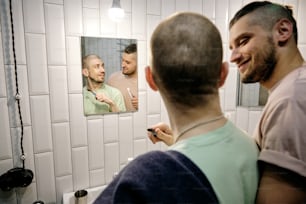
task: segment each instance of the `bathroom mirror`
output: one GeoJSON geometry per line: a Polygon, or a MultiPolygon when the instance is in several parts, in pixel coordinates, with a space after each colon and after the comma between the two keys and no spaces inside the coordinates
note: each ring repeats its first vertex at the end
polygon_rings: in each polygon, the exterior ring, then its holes
{"type": "Polygon", "coordinates": [[[238,100],[238,106],[249,107],[260,107],[265,105],[267,101],[268,97],[268,93],[267,90],[258,83],[245,84],[241,82],[239,78],[241,76],[238,76],[238,100]]]}
{"type": "Polygon", "coordinates": [[[138,84],[137,61],[137,40],[135,39],[107,38],[93,37],[85,37],[81,36],[81,49],[82,65],[81,70],[83,82],[83,100],[84,116],[125,112],[134,112],[138,110],[138,84]]]}

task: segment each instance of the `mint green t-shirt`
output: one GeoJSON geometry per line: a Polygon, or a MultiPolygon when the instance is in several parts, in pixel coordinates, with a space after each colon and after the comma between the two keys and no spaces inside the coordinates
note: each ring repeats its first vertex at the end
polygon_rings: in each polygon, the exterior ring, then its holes
{"type": "MultiPolygon", "coordinates": [[[[107,103],[96,100],[96,97],[94,93],[90,91],[88,91],[86,87],[83,88],[84,106],[84,114],[86,115],[99,114],[107,113],[111,112],[110,106],[107,103]]],[[[108,85],[104,84],[103,85],[100,89],[99,89],[94,92],[99,93],[103,93],[115,103],[121,112],[127,111],[126,110],[123,97],[120,91],[117,89],[108,85]]]]}
{"type": "Polygon", "coordinates": [[[178,151],[185,155],[195,163],[205,174],[210,182],[221,204],[251,204],[255,203],[255,199],[259,178],[257,164],[257,160],[259,152],[255,141],[235,126],[229,120],[224,126],[208,133],[196,136],[179,141],[170,147],[169,149],[178,151]]]}

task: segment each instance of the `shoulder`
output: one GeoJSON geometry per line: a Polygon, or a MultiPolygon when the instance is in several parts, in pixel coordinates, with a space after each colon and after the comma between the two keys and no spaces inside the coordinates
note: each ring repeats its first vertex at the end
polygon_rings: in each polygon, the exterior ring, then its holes
{"type": "Polygon", "coordinates": [[[117,80],[123,77],[123,75],[121,71],[118,71],[113,73],[109,76],[108,81],[108,82],[112,82],[113,80],[117,80]]]}
{"type": "Polygon", "coordinates": [[[180,153],[172,151],[152,151],[137,157],[128,164],[114,179],[102,193],[99,197],[97,201],[105,203],[158,203],[218,203],[216,196],[210,184],[205,176],[189,159],[180,153]]]}
{"type": "Polygon", "coordinates": [[[106,84],[104,84],[104,89],[106,90],[111,94],[121,94],[120,90],[110,85],[106,84]]]}

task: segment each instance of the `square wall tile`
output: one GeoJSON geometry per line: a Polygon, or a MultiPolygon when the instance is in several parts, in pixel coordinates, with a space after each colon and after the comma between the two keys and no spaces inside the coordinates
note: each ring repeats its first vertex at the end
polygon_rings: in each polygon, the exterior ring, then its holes
{"type": "Polygon", "coordinates": [[[149,1],[151,0],[147,1],[147,14],[158,15],[160,15],[161,11],[161,0],[159,0],[149,1]]]}
{"type": "Polygon", "coordinates": [[[87,126],[86,117],[84,116],[83,105],[83,98],[82,94],[69,94],[69,101],[70,109],[69,107],[70,118],[70,122],[71,142],[71,146],[73,147],[86,146],[87,144],[87,126]]]}
{"type": "Polygon", "coordinates": [[[76,148],[72,148],[72,155],[73,173],[74,191],[80,190],[81,189],[85,189],[89,187],[89,175],[88,156],[88,148],[86,147],[78,147],[76,148]]]}
{"type": "Polygon", "coordinates": [[[99,9],[85,8],[83,8],[83,34],[86,36],[99,36],[100,29],[99,24],[99,9]]]}
{"type": "Polygon", "coordinates": [[[240,128],[247,132],[248,132],[249,115],[248,115],[249,113],[248,108],[244,107],[237,107],[236,114],[237,114],[236,121],[236,125],[240,128]]]}
{"type": "Polygon", "coordinates": [[[129,157],[133,157],[133,119],[132,114],[131,116],[121,117],[119,117],[119,145],[120,149],[119,150],[120,160],[120,164],[126,164],[128,160],[129,157]]]}
{"type": "Polygon", "coordinates": [[[148,90],[147,93],[147,114],[159,114],[161,109],[161,100],[162,100],[160,96],[159,92],[154,91],[152,90],[148,90]]]}
{"type": "Polygon", "coordinates": [[[191,12],[200,13],[198,14],[203,14],[203,1],[201,0],[189,0],[189,9],[191,12]]]}
{"type": "Polygon", "coordinates": [[[101,186],[105,184],[105,174],[104,169],[97,169],[95,170],[91,170],[90,173],[90,187],[96,187],[101,186]]]}
{"type": "MultiPolygon", "coordinates": [[[[101,0],[100,7],[100,33],[104,36],[113,37],[117,35],[117,23],[111,20],[108,15],[108,11],[112,4],[112,0],[101,0]]],[[[120,22],[120,24],[124,24],[125,20],[124,22],[120,22]]],[[[123,8],[122,4],[122,0],[121,3],[121,7],[123,8]]],[[[126,13],[127,15],[127,13],[126,9],[124,9],[126,13]]]]}
{"type": "Polygon", "coordinates": [[[67,68],[64,66],[50,66],[49,68],[49,72],[50,94],[51,116],[52,122],[68,122],[69,120],[69,111],[68,98],[67,77],[67,68]]]}
{"type": "Polygon", "coordinates": [[[132,18],[131,14],[127,13],[126,13],[124,18],[121,22],[117,23],[117,37],[120,38],[135,38],[134,36],[132,37],[132,18]]]}
{"type": "Polygon", "coordinates": [[[107,143],[109,144],[105,144],[105,179],[106,183],[109,183],[113,178],[116,173],[118,173],[119,169],[119,147],[118,143],[107,143]]]}
{"type": "Polygon", "coordinates": [[[47,59],[46,46],[46,42],[45,35],[41,34],[26,34],[25,38],[26,38],[27,51],[27,55],[29,82],[29,91],[31,95],[42,94],[47,94],[49,91],[48,82],[47,59]]]}
{"type": "Polygon", "coordinates": [[[82,0],[65,0],[64,4],[64,8],[65,26],[66,35],[75,35],[79,36],[82,35],[83,24],[82,17],[83,13],[82,12],[82,0]]]}
{"type": "Polygon", "coordinates": [[[66,38],[67,52],[67,69],[68,87],[69,93],[82,93],[82,66],[80,38],[78,37],[68,37],[66,38]]]}
{"type": "Polygon", "coordinates": [[[139,110],[133,114],[133,135],[134,139],[144,138],[145,136],[146,131],[147,127],[147,121],[145,120],[147,111],[146,113],[147,108],[146,103],[146,93],[144,92],[139,92],[139,96],[138,94],[139,100],[139,110]]]}
{"type": "Polygon", "coordinates": [[[45,4],[47,3],[54,4],[63,4],[63,1],[65,0],[44,0],[45,4]]]}
{"type": "Polygon", "coordinates": [[[235,68],[229,68],[229,72],[226,80],[224,85],[225,95],[225,104],[224,109],[227,111],[231,111],[236,109],[237,103],[237,96],[238,90],[237,86],[238,74],[238,70],[235,68]]]}
{"type": "Polygon", "coordinates": [[[104,143],[107,143],[118,142],[119,134],[118,118],[118,114],[108,114],[104,115],[104,143]]]}
{"type": "Polygon", "coordinates": [[[55,188],[54,171],[54,166],[52,152],[45,152],[47,153],[43,153],[35,154],[35,169],[36,175],[35,173],[36,178],[37,190],[38,200],[42,200],[46,203],[55,203],[56,201],[56,192],[55,188]]]}
{"type": "Polygon", "coordinates": [[[64,12],[63,5],[47,4],[45,4],[45,8],[46,30],[46,36],[47,48],[48,64],[51,65],[64,65],[66,64],[65,43],[65,38],[64,17],[64,12]]]}
{"type": "Polygon", "coordinates": [[[132,9],[132,38],[135,38],[141,40],[145,40],[146,38],[146,1],[142,0],[133,0],[132,9]]]}
{"type": "Polygon", "coordinates": [[[99,0],[83,0],[83,7],[86,8],[99,8],[99,0]]]}
{"type": "Polygon", "coordinates": [[[45,2],[42,0],[23,0],[22,2],[23,4],[24,18],[25,32],[28,33],[45,33],[44,11],[43,3],[45,2]]]}
{"type": "Polygon", "coordinates": [[[94,120],[89,120],[87,121],[88,127],[88,133],[87,131],[88,138],[88,142],[89,152],[88,150],[89,156],[89,169],[92,170],[99,169],[104,167],[104,150],[105,152],[104,145],[104,137],[103,130],[104,128],[103,119],[92,119],[94,120]]]}
{"type": "Polygon", "coordinates": [[[224,19],[222,20],[227,21],[228,15],[229,1],[227,0],[215,0],[215,7],[216,5],[215,10],[216,14],[215,18],[218,19],[224,19]]]}
{"type": "Polygon", "coordinates": [[[146,151],[147,153],[147,138],[143,139],[140,139],[134,140],[134,158],[140,155],[145,153],[146,151]]]}
{"type": "Polygon", "coordinates": [[[242,5],[243,0],[231,0],[229,1],[228,14],[228,21],[230,21],[238,10],[242,8],[243,5],[242,5]]]}
{"type": "Polygon", "coordinates": [[[187,0],[177,0],[175,1],[176,9],[175,7],[176,11],[176,12],[187,11],[189,11],[189,1],[187,0]]]}
{"type": "Polygon", "coordinates": [[[7,102],[6,98],[0,98],[0,113],[1,111],[0,118],[0,122],[1,120],[0,127],[1,136],[0,151],[0,160],[11,159],[12,157],[12,152],[11,139],[9,123],[9,117],[8,113],[7,102]]]}
{"type": "Polygon", "coordinates": [[[256,110],[252,111],[252,109],[249,113],[249,118],[248,129],[248,133],[251,135],[253,135],[255,129],[258,124],[259,121],[262,114],[262,111],[260,110],[254,111],[256,110]]]}
{"type": "Polygon", "coordinates": [[[203,0],[203,16],[204,14],[207,18],[211,19],[215,19],[216,13],[216,5],[215,0],[203,0]]]}
{"type": "MultiPolygon", "coordinates": [[[[121,0],[120,3],[121,3],[121,7],[127,12],[130,13],[132,12],[132,4],[134,4],[134,1],[132,0],[121,0]]],[[[112,3],[112,0],[108,0],[111,1],[112,3]]]]}
{"type": "Polygon", "coordinates": [[[42,95],[40,96],[32,96],[30,97],[31,107],[31,115],[32,119],[33,135],[34,153],[39,153],[52,151],[52,144],[51,125],[50,110],[49,97],[47,96],[42,95]]]}
{"type": "Polygon", "coordinates": [[[297,13],[298,15],[296,21],[297,19],[297,24],[299,37],[298,42],[301,43],[305,44],[306,42],[306,35],[305,37],[306,29],[305,25],[306,13],[306,1],[298,1],[299,5],[298,4],[298,9],[297,13]]]}
{"type": "Polygon", "coordinates": [[[66,193],[73,192],[73,182],[72,175],[68,175],[66,176],[56,177],[56,203],[63,203],[63,194],[66,193]]]}
{"type": "Polygon", "coordinates": [[[55,175],[57,177],[65,176],[70,174],[71,176],[72,172],[71,151],[70,135],[69,124],[67,123],[56,123],[52,125],[53,141],[53,153],[54,157],[55,175]]]}
{"type": "Polygon", "coordinates": [[[175,8],[176,10],[175,6],[176,0],[161,0],[161,19],[163,19],[174,13],[176,11],[175,8]]]}

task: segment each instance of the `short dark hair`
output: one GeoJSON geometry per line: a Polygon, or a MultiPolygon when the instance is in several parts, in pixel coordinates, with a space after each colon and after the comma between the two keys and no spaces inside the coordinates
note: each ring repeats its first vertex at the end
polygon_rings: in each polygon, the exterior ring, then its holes
{"type": "Polygon", "coordinates": [[[128,45],[124,50],[125,53],[129,54],[137,52],[137,47],[136,43],[131,43],[133,44],[128,45]]]}
{"type": "Polygon", "coordinates": [[[298,35],[296,21],[293,16],[292,13],[293,15],[292,7],[287,5],[284,6],[276,3],[273,3],[269,1],[256,1],[250,3],[246,5],[237,12],[230,22],[229,27],[230,28],[242,17],[252,12],[257,12],[256,18],[254,18],[254,23],[258,24],[267,29],[272,29],[272,28],[279,19],[284,18],[288,19],[292,24],[293,26],[293,34],[296,44],[298,40],[298,35]]]}
{"type": "Polygon", "coordinates": [[[212,95],[218,94],[218,86],[222,64],[223,50],[221,36],[217,28],[209,19],[202,15],[190,12],[181,12],[168,18],[160,24],[156,28],[152,35],[151,41],[152,61],[152,68],[153,78],[160,91],[163,91],[164,95],[172,102],[185,107],[189,107],[202,106],[210,100],[212,95]]]}

